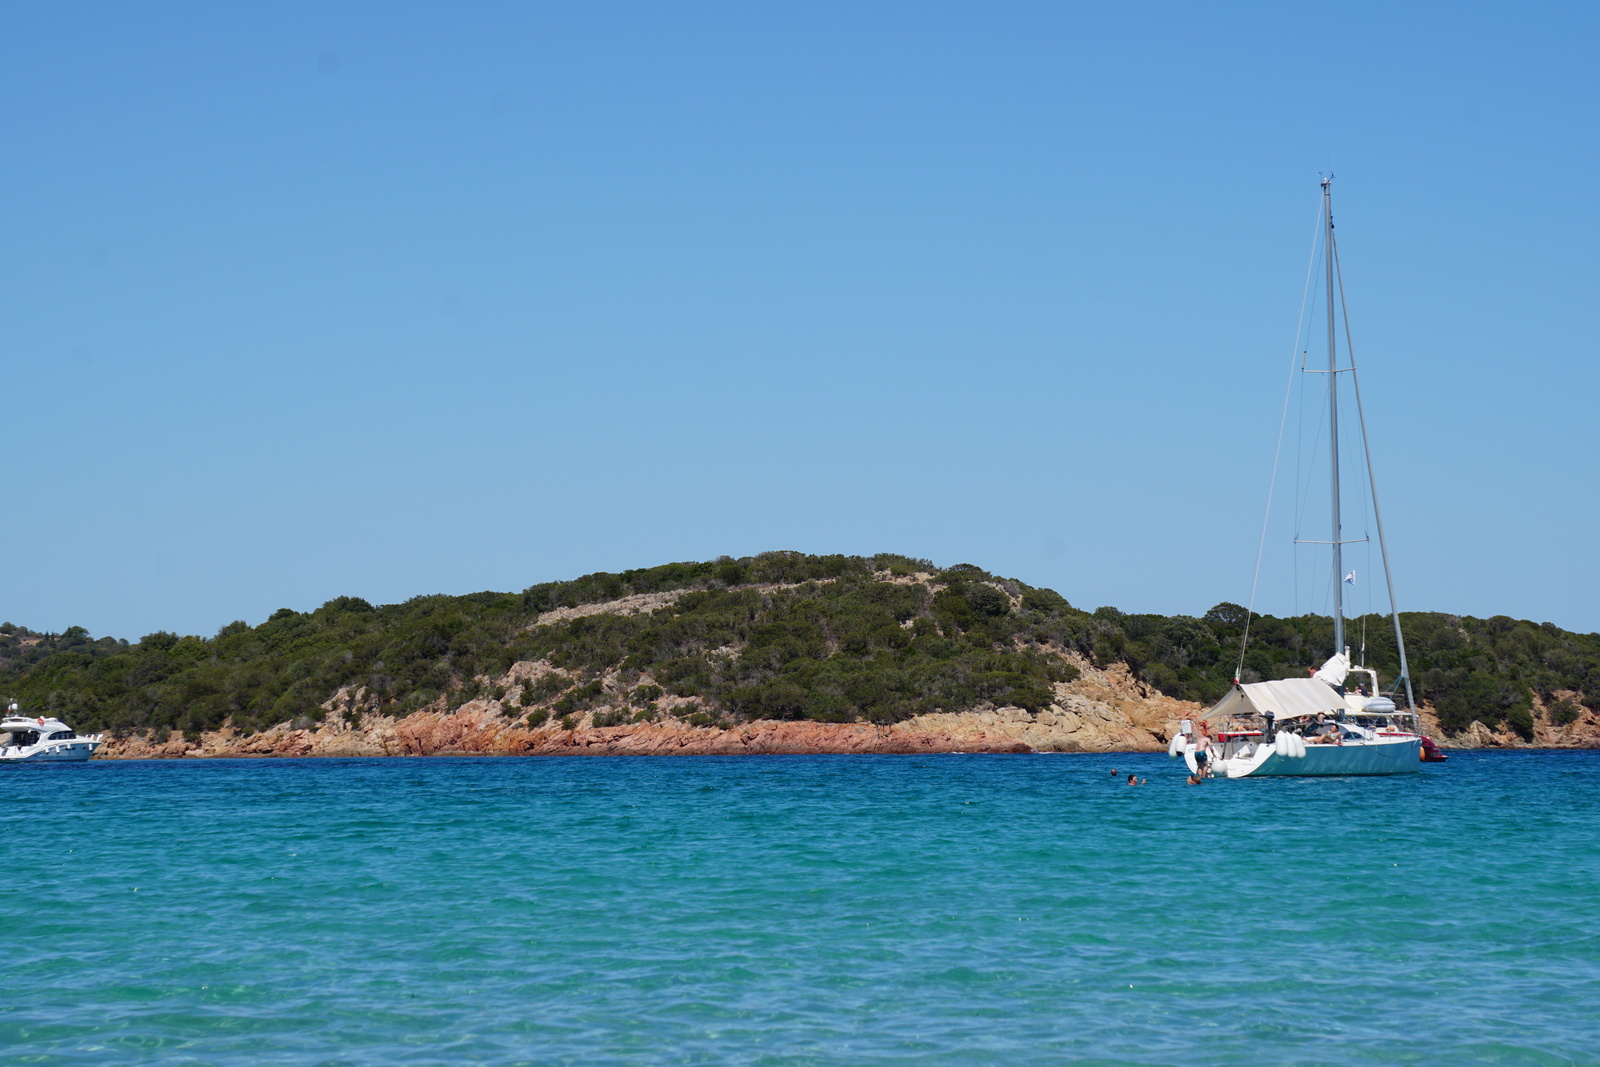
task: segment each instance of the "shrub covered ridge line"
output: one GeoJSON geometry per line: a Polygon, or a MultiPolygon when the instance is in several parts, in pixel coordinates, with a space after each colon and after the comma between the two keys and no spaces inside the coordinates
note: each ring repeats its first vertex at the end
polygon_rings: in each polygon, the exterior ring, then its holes
{"type": "MultiPolygon", "coordinates": [[[[1051,704],[1053,685],[1077,677],[1069,652],[1097,666],[1125,663],[1135,677],[1167,696],[1206,703],[1216,700],[1229,686],[1244,622],[1243,608],[1224,602],[1198,618],[1077,609],[1059,594],[965,564],[940,569],[928,561],[884,553],[870,557],[772,552],[746,558],[672,564],[535,585],[521,592],[426,596],[377,608],[355,597],[337,597],[309,613],[282,608],[256,627],[234,621],[210,639],[157,631],[135,643],[91,636],[81,627],[43,635],[9,623],[0,627],[0,687],[31,711],[60,715],[80,730],[182,731],[191,736],[229,724],[243,735],[281,724],[451,709],[487,696],[531,726],[580,716],[600,726],[673,717],[701,726],[767,720],[892,723],[923,714],[1008,706],[1036,711],[1051,704]],[[543,663],[542,673],[506,686],[501,680],[518,663],[543,663]]],[[[1417,612],[1403,614],[1416,689],[1452,734],[1478,722],[1531,739],[1537,717],[1557,727],[1600,712],[1600,635],[1570,633],[1547,623],[1417,612]]],[[[1332,638],[1331,619],[1257,617],[1245,663],[1245,680],[1299,676],[1324,657],[1332,638]]],[[[1375,619],[1366,657],[1387,680],[1396,672],[1392,635],[1375,619]]]]}

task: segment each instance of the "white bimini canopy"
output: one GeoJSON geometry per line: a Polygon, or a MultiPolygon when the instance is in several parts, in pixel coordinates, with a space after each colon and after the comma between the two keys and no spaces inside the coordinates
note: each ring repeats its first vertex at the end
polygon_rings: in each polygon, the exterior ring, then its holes
{"type": "Polygon", "coordinates": [[[1329,685],[1315,678],[1302,678],[1235,685],[1211,710],[1210,714],[1217,717],[1272,713],[1277,719],[1310,718],[1319,714],[1332,715],[1347,712],[1349,708],[1344,698],[1329,685]]]}

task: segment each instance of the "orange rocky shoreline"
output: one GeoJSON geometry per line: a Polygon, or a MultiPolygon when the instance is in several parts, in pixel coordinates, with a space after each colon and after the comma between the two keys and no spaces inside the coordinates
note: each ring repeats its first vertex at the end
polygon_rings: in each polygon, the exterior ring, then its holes
{"type": "MultiPolygon", "coordinates": [[[[1014,706],[924,715],[890,725],[763,720],[726,726],[696,726],[672,717],[618,726],[595,726],[593,711],[576,716],[571,729],[554,723],[530,729],[516,709],[482,698],[453,709],[426,709],[398,719],[370,712],[353,722],[337,713],[314,725],[280,724],[258,733],[242,734],[228,726],[188,740],[182,733],[124,735],[108,739],[97,756],[104,759],[477,755],[494,756],[983,753],[1058,752],[1163,752],[1180,719],[1204,715],[1203,705],[1167,697],[1134,678],[1123,664],[1100,670],[1079,659],[1080,679],[1056,685],[1053,705],[1034,713],[1014,706]]],[[[1539,716],[1532,742],[1476,724],[1456,737],[1444,737],[1430,708],[1422,708],[1423,729],[1447,748],[1600,748],[1600,718],[1591,713],[1566,727],[1555,727],[1539,716]]],[[[509,682],[538,672],[541,664],[518,664],[506,675],[509,682]]],[[[331,712],[349,700],[343,693],[326,705],[331,712]]]]}
{"type": "MultiPolygon", "coordinates": [[[[334,713],[318,724],[297,727],[287,722],[247,736],[228,726],[191,740],[176,730],[163,737],[134,733],[109,739],[98,755],[109,759],[305,756],[540,755],[597,755],[1005,752],[1051,751],[1064,752],[1163,751],[1179,719],[1196,714],[1201,706],[1163,696],[1137,680],[1120,664],[1103,671],[1084,664],[1076,682],[1056,684],[1054,704],[1035,713],[1010,706],[924,715],[890,725],[763,720],[727,726],[696,726],[667,715],[655,721],[616,726],[593,726],[594,712],[578,716],[570,729],[554,723],[530,729],[515,710],[488,699],[473,700],[455,709],[426,709],[400,719],[369,712],[354,722],[334,713]]],[[[506,676],[512,682],[538,672],[540,664],[517,664],[506,676]]],[[[327,704],[330,711],[348,700],[343,693],[327,704]]]]}

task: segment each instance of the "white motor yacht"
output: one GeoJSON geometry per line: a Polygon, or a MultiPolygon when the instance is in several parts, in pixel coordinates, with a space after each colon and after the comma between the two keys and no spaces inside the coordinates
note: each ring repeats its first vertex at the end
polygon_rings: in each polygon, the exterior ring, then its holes
{"type": "Polygon", "coordinates": [[[103,743],[103,735],[80,736],[57,717],[27,717],[13,712],[0,721],[0,763],[43,761],[77,762],[89,760],[103,743]]]}

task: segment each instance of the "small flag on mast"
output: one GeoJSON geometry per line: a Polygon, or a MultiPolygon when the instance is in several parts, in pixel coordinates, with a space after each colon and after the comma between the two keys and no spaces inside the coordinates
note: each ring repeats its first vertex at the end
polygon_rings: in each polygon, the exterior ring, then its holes
{"type": "Polygon", "coordinates": [[[1356,571],[1352,570],[1344,577],[1343,582],[1354,585],[1356,578],[1356,571]]]}

